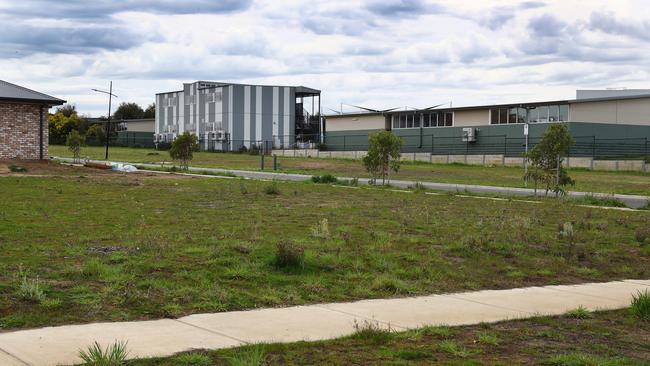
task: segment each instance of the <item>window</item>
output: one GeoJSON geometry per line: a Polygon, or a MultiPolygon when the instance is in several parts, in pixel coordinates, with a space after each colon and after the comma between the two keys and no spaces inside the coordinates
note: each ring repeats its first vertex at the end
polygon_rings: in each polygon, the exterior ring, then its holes
{"type": "Polygon", "coordinates": [[[549,106],[549,114],[548,121],[550,122],[554,122],[559,121],[559,106],[555,105],[551,105],[553,106],[549,106]]]}
{"type": "Polygon", "coordinates": [[[490,112],[490,123],[493,124],[499,124],[499,110],[497,109],[491,109],[490,112]]]}
{"type": "Polygon", "coordinates": [[[422,127],[430,127],[430,114],[423,114],[422,119],[422,127]]]}
{"type": "Polygon", "coordinates": [[[560,105],[559,108],[559,121],[568,121],[569,119],[569,109],[568,105],[560,105]]]}
{"type": "Polygon", "coordinates": [[[538,122],[548,122],[548,117],[549,107],[547,106],[541,106],[537,108],[539,115],[538,119],[539,118],[538,122]]]}
{"type": "Polygon", "coordinates": [[[430,114],[430,125],[431,127],[435,127],[437,126],[438,118],[438,113],[434,113],[436,112],[430,114]]]}
{"type": "Polygon", "coordinates": [[[394,115],[392,117],[391,115],[392,121],[392,125],[394,129],[399,128],[399,117],[394,115]]]}
{"type": "Polygon", "coordinates": [[[417,114],[415,115],[414,116],[414,126],[415,128],[419,128],[421,125],[421,114],[417,114]]]}
{"type": "Polygon", "coordinates": [[[409,115],[405,116],[407,117],[407,128],[412,128],[413,126],[413,115],[409,115]]]}
{"type": "Polygon", "coordinates": [[[406,128],[407,126],[406,119],[406,115],[400,115],[399,118],[400,124],[400,128],[406,128]]]}
{"type": "Polygon", "coordinates": [[[445,126],[452,126],[453,124],[453,112],[446,112],[445,115],[445,126]]]}

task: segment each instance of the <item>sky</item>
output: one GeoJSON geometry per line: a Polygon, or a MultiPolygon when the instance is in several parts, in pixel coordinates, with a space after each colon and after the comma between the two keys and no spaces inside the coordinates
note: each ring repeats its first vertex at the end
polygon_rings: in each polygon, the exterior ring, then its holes
{"type": "MultiPolygon", "coordinates": [[[[362,105],[370,108],[412,107],[423,108],[444,103],[457,106],[575,98],[575,89],[650,88],[650,7],[647,0],[572,1],[425,1],[425,0],[0,0],[0,79],[19,84],[70,101],[80,113],[92,116],[106,115],[107,96],[92,91],[92,88],[107,89],[111,79],[118,102],[134,102],[146,106],[154,101],[155,93],[182,89],[182,83],[198,80],[229,81],[264,85],[302,85],[322,90],[323,113],[341,109],[342,104],[362,105]]],[[[343,105],[344,112],[355,108],[343,105]]]]}

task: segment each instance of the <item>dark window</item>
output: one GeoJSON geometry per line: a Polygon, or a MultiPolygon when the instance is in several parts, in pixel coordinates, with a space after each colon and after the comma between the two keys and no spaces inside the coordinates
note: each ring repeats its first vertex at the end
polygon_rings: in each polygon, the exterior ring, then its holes
{"type": "Polygon", "coordinates": [[[392,120],[392,124],[393,128],[399,128],[399,120],[398,116],[393,115],[392,117],[391,115],[392,120]]]}
{"type": "Polygon", "coordinates": [[[399,118],[400,124],[400,128],[406,128],[407,125],[406,120],[406,115],[400,115],[399,118]]]}
{"type": "Polygon", "coordinates": [[[425,128],[430,126],[430,114],[423,114],[422,118],[423,118],[422,124],[423,122],[423,127],[425,127],[425,128]]]}
{"type": "Polygon", "coordinates": [[[508,111],[508,123],[517,123],[517,108],[510,108],[508,111]]]}
{"type": "Polygon", "coordinates": [[[445,126],[452,126],[453,124],[453,112],[446,112],[445,115],[445,126]]]}
{"type": "Polygon", "coordinates": [[[517,123],[526,123],[526,115],[527,113],[525,108],[518,108],[518,114],[517,123]]]}
{"type": "Polygon", "coordinates": [[[538,106],[537,109],[539,114],[538,117],[539,118],[538,121],[541,122],[548,122],[549,120],[549,107],[547,106],[538,106]]]}
{"type": "Polygon", "coordinates": [[[535,107],[535,109],[530,109],[528,114],[529,116],[529,123],[534,123],[538,122],[538,111],[535,107]]]}
{"type": "Polygon", "coordinates": [[[407,128],[412,128],[413,126],[413,117],[415,116],[411,115],[407,115],[407,128]]]}
{"type": "Polygon", "coordinates": [[[559,108],[559,121],[568,121],[569,119],[569,109],[568,105],[560,105],[559,108]]]}
{"type": "Polygon", "coordinates": [[[507,123],[508,119],[508,110],[506,109],[499,109],[499,118],[500,124],[504,124],[507,123]]]}
{"type": "Polygon", "coordinates": [[[499,124],[499,110],[497,109],[491,109],[490,113],[491,119],[490,123],[493,124],[499,124]]]}
{"type": "Polygon", "coordinates": [[[551,105],[550,107],[549,105],[549,122],[555,122],[559,121],[559,106],[555,105],[551,105]]]}
{"type": "Polygon", "coordinates": [[[417,114],[415,115],[414,116],[414,126],[415,128],[419,128],[421,125],[421,114],[417,114]]]}

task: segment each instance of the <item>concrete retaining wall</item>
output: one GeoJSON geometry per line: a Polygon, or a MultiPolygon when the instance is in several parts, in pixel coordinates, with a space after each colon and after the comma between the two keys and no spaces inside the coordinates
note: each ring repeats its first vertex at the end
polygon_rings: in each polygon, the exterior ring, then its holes
{"type": "MultiPolygon", "coordinates": [[[[427,162],[437,164],[447,164],[456,163],[472,165],[524,167],[524,159],[521,157],[506,157],[497,154],[475,155],[433,155],[429,153],[403,153],[401,157],[402,161],[414,161],[427,162]]],[[[585,157],[570,157],[565,159],[564,166],[571,168],[583,168],[596,170],[617,171],[637,171],[646,172],[650,171],[650,164],[646,163],[642,160],[595,160],[585,157]]],[[[301,157],[324,158],[351,159],[355,160],[363,158],[367,152],[365,151],[319,151],[315,149],[307,150],[273,150],[273,154],[283,157],[301,157]]]]}

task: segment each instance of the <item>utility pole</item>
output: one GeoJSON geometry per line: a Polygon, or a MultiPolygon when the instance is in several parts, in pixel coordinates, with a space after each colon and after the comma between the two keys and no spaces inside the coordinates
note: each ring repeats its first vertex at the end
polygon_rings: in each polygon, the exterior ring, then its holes
{"type": "Polygon", "coordinates": [[[118,97],[112,93],[112,81],[110,81],[109,88],[108,92],[103,90],[97,89],[92,89],[93,91],[103,93],[109,95],[108,112],[107,122],[105,128],[105,137],[106,141],[105,148],[105,160],[108,160],[108,154],[110,135],[111,110],[112,102],[112,97],[118,97]]]}

